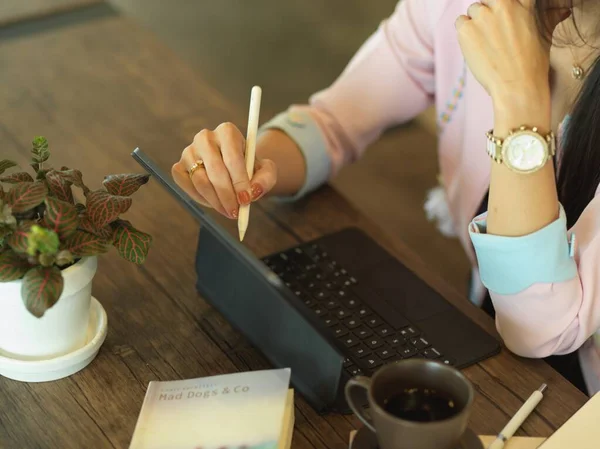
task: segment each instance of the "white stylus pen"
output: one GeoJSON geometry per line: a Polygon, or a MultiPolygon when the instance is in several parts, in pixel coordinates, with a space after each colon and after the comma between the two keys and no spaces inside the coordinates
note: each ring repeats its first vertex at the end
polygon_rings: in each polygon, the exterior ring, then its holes
{"type": "Polygon", "coordinates": [[[488,448],[489,449],[502,449],[507,441],[513,436],[516,431],[533,411],[543,397],[543,393],[547,387],[545,383],[540,388],[533,393],[512,418],[488,448]]]}

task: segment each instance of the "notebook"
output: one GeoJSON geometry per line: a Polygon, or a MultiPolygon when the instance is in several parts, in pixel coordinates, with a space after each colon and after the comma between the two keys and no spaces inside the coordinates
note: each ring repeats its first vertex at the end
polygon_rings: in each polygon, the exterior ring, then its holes
{"type": "Polygon", "coordinates": [[[600,449],[600,393],[596,393],[593,397],[588,400],[585,405],[578,410],[571,418],[540,446],[540,449],[600,449]]]}
{"type": "Polygon", "coordinates": [[[289,389],[290,369],[248,372],[186,380],[160,382],[150,381],[129,449],[226,449],[243,447],[247,449],[290,449],[294,420],[293,390],[289,389]]]}

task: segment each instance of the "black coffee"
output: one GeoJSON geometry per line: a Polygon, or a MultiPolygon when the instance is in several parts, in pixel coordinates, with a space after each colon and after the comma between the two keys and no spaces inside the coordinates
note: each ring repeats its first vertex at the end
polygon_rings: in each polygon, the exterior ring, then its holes
{"type": "Polygon", "coordinates": [[[384,401],[384,409],[389,413],[401,419],[420,422],[427,422],[443,420],[449,418],[458,412],[454,402],[450,397],[443,393],[432,389],[415,388],[411,388],[390,397],[384,401]]]}

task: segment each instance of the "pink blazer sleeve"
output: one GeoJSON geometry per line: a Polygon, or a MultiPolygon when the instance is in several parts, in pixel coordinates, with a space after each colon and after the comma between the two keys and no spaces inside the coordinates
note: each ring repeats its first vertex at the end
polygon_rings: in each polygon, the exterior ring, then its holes
{"type": "Polygon", "coordinates": [[[397,6],[392,16],[382,22],[379,28],[363,45],[337,80],[328,88],[313,95],[308,106],[292,106],[290,113],[308,113],[317,124],[324,138],[331,162],[330,177],[345,163],[355,160],[369,144],[378,138],[385,129],[410,120],[432,104],[434,93],[433,23],[437,13],[447,1],[441,0],[402,0],[397,6]]]}
{"type": "MultiPolygon", "coordinates": [[[[575,262],[577,268],[574,276],[561,282],[534,283],[522,291],[512,294],[500,294],[490,291],[497,314],[496,321],[498,330],[510,350],[522,356],[539,358],[551,355],[570,353],[580,348],[600,327],[600,197],[596,196],[584,211],[580,218],[570,231],[570,255],[575,262]]],[[[567,239],[567,232],[565,228],[562,236],[557,234],[556,238],[567,239]]]]}

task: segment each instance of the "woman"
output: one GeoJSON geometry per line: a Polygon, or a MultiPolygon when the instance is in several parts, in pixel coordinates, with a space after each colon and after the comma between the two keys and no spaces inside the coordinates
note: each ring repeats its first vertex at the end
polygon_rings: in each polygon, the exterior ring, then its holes
{"type": "Polygon", "coordinates": [[[239,205],[257,200],[267,193],[297,198],[313,190],[337,172],[342,165],[353,161],[387,128],[409,120],[435,102],[439,116],[439,161],[454,227],[475,267],[471,299],[496,314],[497,328],[507,347],[521,356],[541,358],[557,355],[549,360],[578,387],[592,393],[600,390],[600,281],[595,269],[600,258],[600,198],[594,198],[600,178],[600,66],[598,56],[600,2],[593,0],[491,0],[473,4],[467,0],[404,0],[364,45],[332,86],[312,97],[309,105],[293,106],[262,127],[255,174],[250,181],[245,173],[243,156],[244,138],[232,124],[223,124],[213,131],[202,130],[172,169],[176,182],[199,202],[235,219],[239,205]]]}

